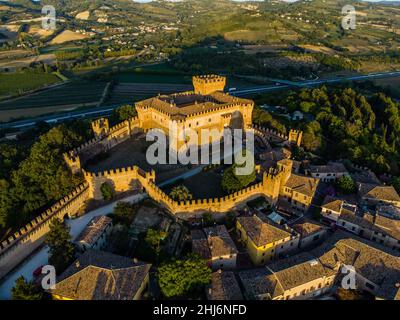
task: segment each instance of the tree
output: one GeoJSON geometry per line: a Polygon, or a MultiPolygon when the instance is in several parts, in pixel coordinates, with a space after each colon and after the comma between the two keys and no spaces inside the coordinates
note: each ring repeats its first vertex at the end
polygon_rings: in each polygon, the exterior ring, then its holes
{"type": "Polygon", "coordinates": [[[211,277],[211,269],[207,265],[205,260],[196,255],[191,254],[182,260],[174,260],[164,263],[158,268],[157,279],[159,285],[162,293],[166,298],[179,297],[195,296],[202,292],[205,286],[210,283],[211,277]]]}
{"type": "Polygon", "coordinates": [[[400,193],[400,177],[396,177],[392,178],[392,179],[391,183],[398,193],[400,193]]]}
{"type": "Polygon", "coordinates": [[[103,199],[107,201],[111,201],[114,197],[114,191],[112,187],[109,183],[105,182],[101,185],[100,190],[102,194],[103,199]]]}
{"type": "Polygon", "coordinates": [[[129,119],[136,116],[137,114],[137,110],[136,112],[135,106],[131,105],[124,105],[119,107],[115,110],[116,116],[120,122],[121,121],[127,120],[129,119]]]}
{"type": "Polygon", "coordinates": [[[116,223],[119,223],[126,226],[130,226],[134,216],[134,206],[128,202],[124,202],[120,201],[122,202],[118,202],[114,209],[113,216],[116,223]]]}
{"type": "Polygon", "coordinates": [[[152,229],[148,229],[142,243],[138,248],[136,254],[143,260],[152,262],[156,263],[161,260],[161,245],[166,238],[168,234],[167,232],[160,230],[152,229]]]}
{"type": "Polygon", "coordinates": [[[346,194],[351,194],[356,192],[356,186],[353,180],[350,176],[349,176],[346,175],[339,178],[336,183],[337,188],[343,193],[346,194]]]}
{"type": "Polygon", "coordinates": [[[43,294],[38,286],[31,281],[31,282],[26,281],[26,279],[22,276],[15,281],[15,284],[11,291],[13,300],[41,300],[43,296],[43,294]]]}
{"type": "Polygon", "coordinates": [[[222,188],[227,192],[230,193],[238,191],[246,187],[253,182],[256,178],[256,176],[254,168],[253,168],[252,172],[248,175],[237,175],[236,172],[236,168],[238,168],[238,164],[234,164],[223,173],[221,184],[222,188]]]}
{"type": "Polygon", "coordinates": [[[69,232],[70,228],[64,224],[62,220],[56,218],[51,221],[50,226],[50,230],[46,236],[46,242],[49,247],[49,263],[55,267],[57,274],[62,273],[68,266],[72,261],[74,257],[74,247],[71,241],[71,237],[69,232]]]}
{"type": "Polygon", "coordinates": [[[204,224],[207,225],[212,225],[215,221],[213,217],[212,213],[208,212],[206,212],[202,214],[202,219],[204,224]]]}
{"type": "MultiPolygon", "coordinates": [[[[63,158],[63,153],[83,143],[88,136],[86,133],[87,129],[87,125],[76,122],[65,125],[61,125],[53,128],[46,133],[41,135],[31,148],[26,159],[19,163],[18,167],[8,174],[7,183],[9,184],[7,194],[12,195],[13,205],[7,208],[3,207],[2,209],[9,218],[10,225],[17,226],[27,222],[31,218],[31,214],[41,208],[64,197],[83,181],[81,177],[73,175],[67,167],[63,158]]],[[[13,150],[8,150],[6,160],[11,155],[13,159],[18,159],[18,154],[15,158],[11,152],[13,150]]]]}
{"type": "Polygon", "coordinates": [[[174,187],[170,193],[170,197],[174,200],[179,201],[183,201],[190,200],[194,197],[192,195],[186,186],[182,185],[181,185],[174,187]]]}

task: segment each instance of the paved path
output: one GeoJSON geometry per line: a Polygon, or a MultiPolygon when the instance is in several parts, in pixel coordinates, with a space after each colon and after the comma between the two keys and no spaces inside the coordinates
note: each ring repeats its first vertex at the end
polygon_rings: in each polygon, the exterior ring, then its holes
{"type": "MultiPolygon", "coordinates": [[[[11,299],[11,290],[14,285],[16,279],[22,275],[26,279],[30,280],[33,278],[32,274],[34,270],[40,266],[48,264],[48,246],[44,246],[34,253],[4,279],[0,284],[0,300],[11,299]]],[[[118,201],[122,201],[137,202],[146,197],[148,194],[139,194],[124,198],[105,206],[92,211],[79,218],[65,221],[71,228],[70,234],[74,240],[78,236],[93,217],[108,214],[112,212],[114,207],[118,201]]]]}

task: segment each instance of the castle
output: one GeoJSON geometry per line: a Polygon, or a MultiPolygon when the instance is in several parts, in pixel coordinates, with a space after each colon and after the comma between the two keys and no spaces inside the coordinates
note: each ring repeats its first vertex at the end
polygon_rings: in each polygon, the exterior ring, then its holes
{"type": "MultiPolygon", "coordinates": [[[[292,162],[286,159],[278,162],[277,167],[262,171],[258,166],[257,171],[262,177],[262,181],[247,188],[221,198],[201,199],[179,202],[174,200],[156,185],[156,171],[147,172],[136,166],[94,173],[84,169],[85,163],[97,155],[109,150],[132,137],[135,133],[144,132],[156,128],[167,132],[167,123],[171,121],[177,124],[178,130],[183,131],[187,128],[192,128],[197,131],[204,129],[242,128],[252,132],[266,143],[270,141],[300,145],[302,136],[302,131],[290,130],[288,135],[252,125],[252,114],[254,103],[250,100],[237,98],[223,92],[226,80],[218,75],[193,77],[194,91],[168,95],[162,95],[136,103],[137,116],[110,127],[108,119],[102,118],[92,122],[94,138],[81,146],[64,154],[65,161],[72,172],[84,174],[85,182],[71,194],[62,199],[43,214],[35,218],[28,224],[0,243],[0,279],[44,242],[51,221],[55,218],[72,217],[76,215],[88,199],[102,199],[101,186],[105,182],[111,185],[116,192],[124,192],[134,189],[144,191],[153,199],[161,204],[173,214],[188,216],[206,211],[217,212],[226,212],[245,203],[249,200],[264,195],[271,204],[276,204],[279,197],[287,198],[293,207],[303,210],[310,205],[317,180],[292,174],[292,162]]],[[[221,140],[221,136],[215,136],[214,141],[221,140]]],[[[199,141],[199,145],[213,141],[199,141]]]]}
{"type": "MultiPolygon", "coordinates": [[[[237,98],[223,92],[226,81],[224,77],[213,75],[206,76],[197,76],[193,77],[193,81],[194,91],[165,95],[159,95],[155,97],[138,102],[135,105],[138,115],[137,122],[130,125],[146,132],[153,129],[162,130],[170,139],[170,143],[176,151],[180,150],[182,146],[187,144],[187,131],[192,130],[196,133],[199,138],[195,143],[200,146],[220,141],[221,140],[224,128],[242,129],[251,126],[254,103],[252,100],[237,98]],[[205,129],[212,133],[208,136],[202,136],[201,131],[205,129]],[[174,137],[170,136],[171,126],[174,126],[174,137]]],[[[93,130],[96,136],[102,136],[106,134],[110,131],[107,119],[101,119],[93,123],[93,130]]]]}
{"type": "MultiPolygon", "coordinates": [[[[256,127],[252,125],[252,115],[254,104],[252,100],[237,98],[223,92],[226,82],[226,78],[215,75],[193,76],[193,83],[194,91],[168,95],[162,95],[142,101],[136,103],[137,116],[110,128],[108,119],[102,118],[92,122],[92,128],[95,138],[78,148],[64,155],[64,159],[73,173],[82,172],[89,187],[89,197],[95,199],[102,199],[100,188],[103,183],[109,183],[116,192],[125,192],[134,188],[144,189],[153,199],[165,205],[173,214],[187,212],[207,211],[226,212],[245,200],[256,196],[263,195],[269,199],[272,204],[276,203],[279,195],[290,196],[290,187],[283,188],[286,183],[291,181],[292,163],[288,160],[279,162],[276,168],[263,172],[259,172],[263,177],[262,182],[223,198],[195,200],[179,203],[174,201],[155,184],[156,176],[155,171],[147,172],[137,167],[122,168],[96,173],[89,172],[82,167],[85,161],[101,153],[130,138],[134,132],[146,132],[152,129],[160,129],[168,135],[169,131],[168,125],[172,122],[176,124],[179,132],[183,132],[188,128],[193,128],[201,138],[200,130],[205,129],[216,129],[220,134],[224,128],[242,128],[253,133],[265,141],[286,142],[290,144],[301,145],[302,131],[290,130],[288,136],[266,129],[256,127]]],[[[198,141],[198,145],[209,144],[223,139],[221,135],[213,135],[206,141],[198,141]]],[[[183,145],[186,141],[179,141],[178,148],[183,145]]],[[[310,197],[303,197],[308,205],[310,197]]]]}

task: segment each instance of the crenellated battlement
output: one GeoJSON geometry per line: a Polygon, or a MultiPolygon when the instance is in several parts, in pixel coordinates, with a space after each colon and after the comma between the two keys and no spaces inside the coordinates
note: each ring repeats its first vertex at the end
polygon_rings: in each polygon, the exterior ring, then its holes
{"type": "Polygon", "coordinates": [[[223,91],[225,87],[226,83],[226,78],[218,75],[202,75],[200,76],[194,76],[192,79],[193,84],[194,88],[194,92],[203,95],[207,95],[214,92],[219,91],[223,91]]]}
{"type": "Polygon", "coordinates": [[[46,233],[48,232],[51,221],[56,218],[63,219],[66,215],[71,216],[75,215],[89,197],[89,185],[85,183],[76,188],[69,194],[58,201],[48,209],[38,216],[33,219],[28,223],[6,239],[0,243],[0,279],[4,276],[21,261],[29,255],[32,251],[36,249],[44,242],[46,233]]]}
{"type": "Polygon", "coordinates": [[[95,135],[95,137],[101,137],[109,133],[110,128],[109,125],[109,120],[106,118],[102,118],[92,121],[91,126],[92,124],[92,129],[95,135]]]}

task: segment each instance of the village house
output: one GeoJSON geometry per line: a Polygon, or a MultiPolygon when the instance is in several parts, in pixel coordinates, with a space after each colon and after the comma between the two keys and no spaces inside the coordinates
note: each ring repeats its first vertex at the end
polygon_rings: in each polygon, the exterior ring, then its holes
{"type": "Polygon", "coordinates": [[[324,182],[331,182],[335,181],[341,177],[344,176],[349,175],[349,173],[345,166],[341,163],[339,162],[328,162],[328,164],[326,165],[312,165],[305,171],[312,176],[312,177],[317,178],[324,182]]]}
{"type": "Polygon", "coordinates": [[[388,247],[394,250],[400,250],[400,219],[393,217],[386,216],[378,212],[373,213],[367,212],[362,215],[344,211],[341,214],[337,222],[338,227],[367,239],[388,247]]]}
{"type": "Polygon", "coordinates": [[[238,283],[233,272],[229,271],[222,271],[220,270],[211,274],[211,284],[206,287],[206,295],[208,300],[243,300],[243,296],[238,283]]]}
{"type": "Polygon", "coordinates": [[[219,225],[199,230],[191,230],[192,242],[192,251],[207,260],[212,270],[231,270],[236,268],[237,257],[238,251],[225,226],[223,225],[219,225]]]}
{"type": "Polygon", "coordinates": [[[136,300],[140,299],[148,284],[149,278],[149,272],[151,265],[141,262],[137,262],[132,259],[101,251],[89,249],[84,253],[70,266],[63,272],[57,280],[56,288],[50,291],[53,299],[60,300],[136,300]]]}
{"type": "Polygon", "coordinates": [[[106,243],[107,237],[110,233],[112,229],[112,219],[106,216],[98,216],[93,218],[79,236],[75,239],[75,243],[82,252],[88,249],[95,249],[99,250],[103,249],[106,243]]]}
{"type": "Polygon", "coordinates": [[[357,188],[358,186],[358,196],[362,204],[367,205],[380,205],[384,204],[388,205],[392,205],[396,207],[400,207],[400,197],[399,195],[393,186],[389,186],[381,185],[366,183],[358,183],[357,188]]]}
{"type": "Polygon", "coordinates": [[[303,249],[308,248],[315,246],[320,243],[326,238],[327,234],[328,228],[310,220],[302,218],[302,219],[296,222],[290,227],[298,233],[300,237],[299,244],[299,248],[303,249]]]}
{"type": "Polygon", "coordinates": [[[317,259],[309,253],[303,253],[268,265],[264,268],[256,269],[240,272],[239,276],[245,290],[245,296],[248,298],[254,298],[260,300],[303,300],[316,297],[331,290],[337,271],[333,269],[327,268],[317,259]]]}
{"type": "Polygon", "coordinates": [[[237,219],[236,226],[237,232],[241,242],[245,245],[252,261],[256,265],[262,265],[271,261],[277,257],[283,257],[292,252],[298,250],[299,236],[294,231],[289,228],[285,228],[275,224],[265,222],[255,215],[247,217],[238,217],[237,219]]]}
{"type": "MultiPolygon", "coordinates": [[[[316,256],[326,268],[334,268],[338,266],[349,265],[355,268],[355,280],[356,290],[361,292],[366,291],[373,295],[378,299],[383,299],[392,300],[400,298],[400,274],[398,271],[400,267],[400,259],[399,254],[387,248],[381,246],[373,242],[356,237],[342,231],[338,231],[322,245],[311,252],[316,256]]],[[[338,272],[339,280],[344,275],[338,272]]]]}
{"type": "Polygon", "coordinates": [[[309,299],[331,291],[336,283],[341,280],[344,274],[342,270],[343,266],[354,266],[355,285],[357,290],[361,292],[368,292],[378,299],[387,299],[391,300],[400,298],[400,275],[398,271],[400,267],[400,259],[398,255],[388,251],[376,244],[351,235],[342,231],[338,231],[320,246],[309,252],[300,254],[268,265],[264,268],[249,270],[240,272],[239,276],[245,290],[245,294],[247,298],[280,300],[309,299]]]}
{"type": "Polygon", "coordinates": [[[344,201],[331,196],[326,196],[321,207],[321,214],[324,220],[326,220],[330,222],[336,222],[338,220],[341,213],[344,201]]]}
{"type": "Polygon", "coordinates": [[[336,198],[328,195],[325,198],[322,205],[321,206],[321,214],[323,218],[323,220],[329,223],[336,223],[338,220],[342,212],[356,213],[357,209],[357,206],[349,203],[341,199],[336,198]]]}
{"type": "Polygon", "coordinates": [[[318,186],[319,180],[317,179],[299,175],[297,174],[291,174],[290,176],[284,185],[282,190],[280,194],[282,199],[283,198],[287,205],[289,205],[291,209],[302,213],[306,212],[309,208],[315,195],[318,186]]]}

